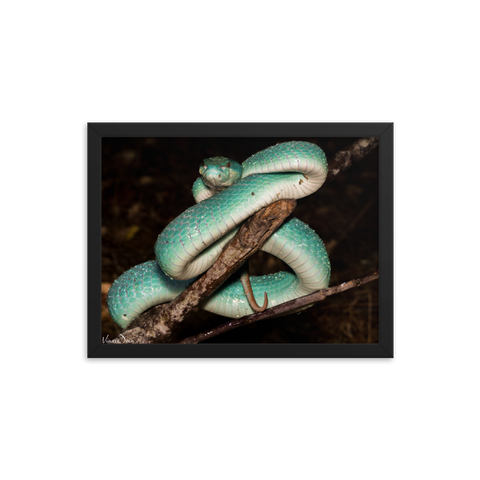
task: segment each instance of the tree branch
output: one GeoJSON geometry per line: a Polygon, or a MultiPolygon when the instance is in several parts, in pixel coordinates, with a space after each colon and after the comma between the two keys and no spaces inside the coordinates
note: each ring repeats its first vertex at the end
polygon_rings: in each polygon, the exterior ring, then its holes
{"type": "Polygon", "coordinates": [[[369,138],[362,138],[356,141],[345,150],[338,152],[330,162],[329,160],[329,169],[326,181],[330,181],[339,173],[350,167],[353,162],[363,159],[371,151],[378,146],[378,137],[371,137],[369,138]]]}
{"type": "Polygon", "coordinates": [[[179,343],[188,344],[195,344],[231,330],[265,319],[285,315],[302,309],[321,301],[327,297],[359,286],[379,278],[378,270],[371,274],[358,279],[354,279],[336,286],[324,289],[309,295],[295,299],[268,309],[263,312],[255,313],[251,315],[229,321],[210,330],[184,339],[179,343]]]}
{"type": "Polygon", "coordinates": [[[281,225],[294,209],[297,201],[293,199],[285,199],[276,202],[262,209],[247,220],[226,247],[212,267],[170,303],[154,307],[145,312],[136,319],[117,337],[118,343],[169,343],[175,341],[175,329],[184,317],[203,300],[207,298],[251,256],[260,248],[263,244],[281,225]]]}

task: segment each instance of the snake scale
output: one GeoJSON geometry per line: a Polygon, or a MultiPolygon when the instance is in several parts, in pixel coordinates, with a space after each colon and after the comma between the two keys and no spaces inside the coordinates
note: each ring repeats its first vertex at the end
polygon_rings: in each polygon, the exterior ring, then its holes
{"type": "MultiPolygon", "coordinates": [[[[194,183],[193,194],[197,203],[171,222],[158,237],[154,248],[156,259],[133,267],[115,280],[106,297],[110,315],[117,324],[124,328],[139,315],[152,306],[171,301],[215,262],[224,247],[247,218],[264,207],[280,199],[302,198],[316,192],[325,181],[328,169],[325,154],[321,148],[309,142],[293,141],[274,145],[251,156],[241,164],[223,157],[214,157],[203,161],[200,167],[201,176],[194,183]]],[[[323,242],[311,228],[296,218],[290,218],[264,244],[261,249],[283,260],[294,272],[282,272],[250,278],[255,299],[263,301],[265,291],[268,296],[268,308],[328,287],[330,275],[330,263],[323,242]]],[[[205,301],[200,306],[206,310],[226,317],[235,318],[254,313],[247,299],[240,281],[229,279],[205,301]]]]}

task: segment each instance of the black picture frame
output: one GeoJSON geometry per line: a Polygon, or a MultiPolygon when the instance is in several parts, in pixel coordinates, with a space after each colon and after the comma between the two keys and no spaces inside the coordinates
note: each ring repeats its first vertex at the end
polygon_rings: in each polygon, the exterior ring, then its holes
{"type": "Polygon", "coordinates": [[[87,123],[87,203],[88,227],[87,316],[87,358],[308,358],[393,358],[394,350],[393,254],[394,250],[393,234],[394,226],[394,123],[87,123]],[[379,342],[366,344],[333,344],[327,343],[303,344],[230,344],[121,344],[103,343],[101,335],[101,244],[102,217],[101,213],[102,197],[101,188],[102,140],[108,137],[317,137],[378,137],[379,141],[379,285],[379,342]]]}

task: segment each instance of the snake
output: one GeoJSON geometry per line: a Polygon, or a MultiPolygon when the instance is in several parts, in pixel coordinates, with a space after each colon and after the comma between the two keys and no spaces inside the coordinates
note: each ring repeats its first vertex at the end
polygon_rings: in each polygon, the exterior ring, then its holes
{"type": "MultiPolygon", "coordinates": [[[[125,328],[136,318],[151,307],[173,300],[215,262],[228,242],[232,239],[246,219],[263,208],[281,199],[299,199],[315,193],[323,184],[329,171],[325,152],[318,145],[305,141],[290,141],[276,144],[252,155],[241,164],[225,157],[212,157],[202,161],[199,170],[200,175],[194,183],[192,191],[196,204],[190,207],[167,225],[157,238],[154,248],[155,258],[129,269],[114,281],[107,295],[107,305],[110,316],[121,328],[125,328]]],[[[250,302],[241,280],[232,276],[198,306],[208,311],[230,319],[253,314],[257,299],[268,298],[268,308],[284,303],[328,287],[331,268],[325,245],[315,231],[297,218],[290,218],[266,240],[260,249],[277,257],[286,263],[291,270],[249,277],[253,298],[250,302]]]]}

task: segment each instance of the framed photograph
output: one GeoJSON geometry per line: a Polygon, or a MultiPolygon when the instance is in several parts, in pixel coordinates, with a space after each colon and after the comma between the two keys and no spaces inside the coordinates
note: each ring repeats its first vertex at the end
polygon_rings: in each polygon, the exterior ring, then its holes
{"type": "Polygon", "coordinates": [[[393,358],[393,123],[88,123],[88,358],[188,357],[293,357],[360,357],[393,358]]]}

